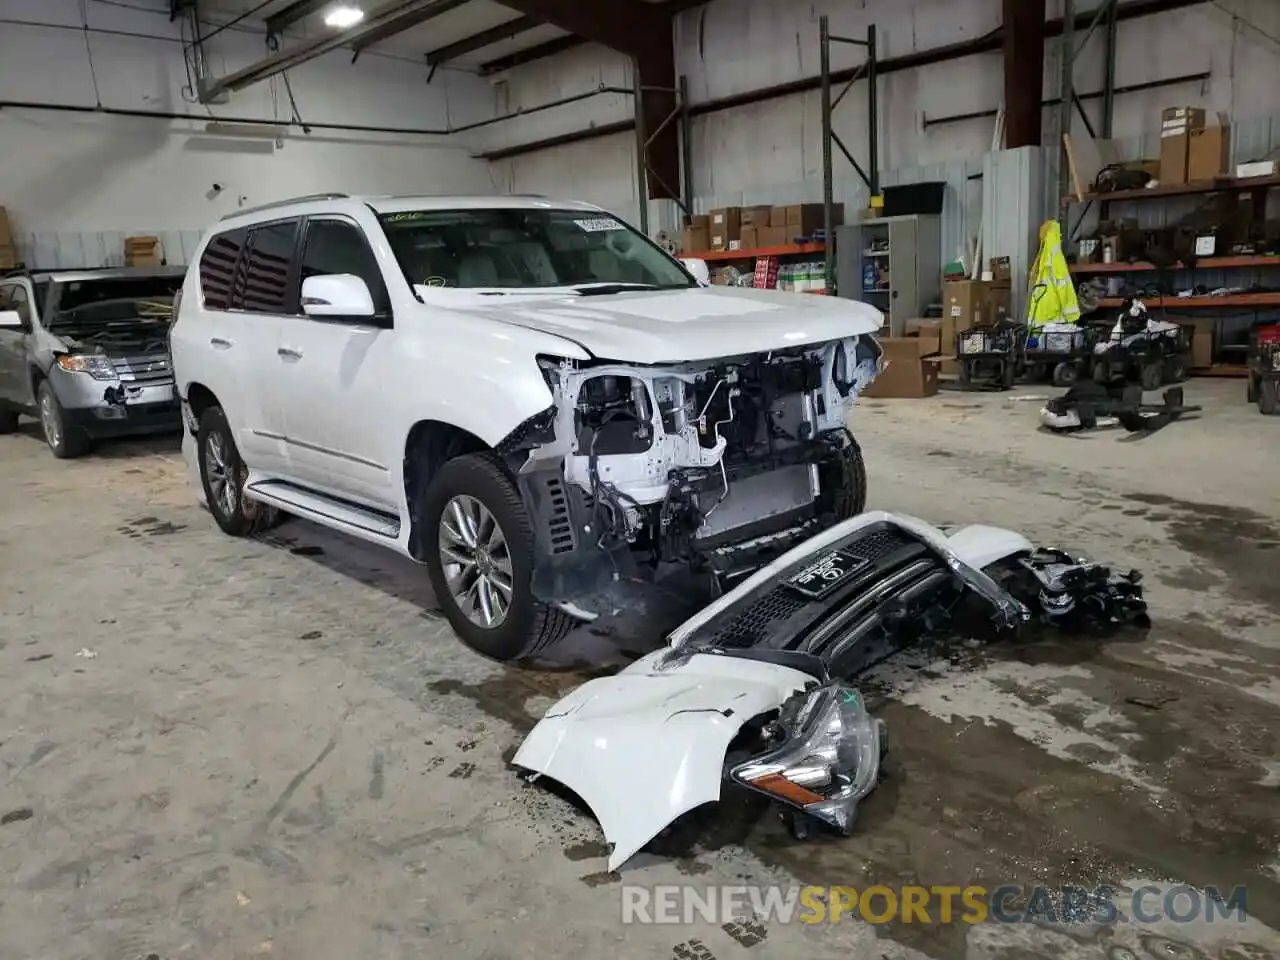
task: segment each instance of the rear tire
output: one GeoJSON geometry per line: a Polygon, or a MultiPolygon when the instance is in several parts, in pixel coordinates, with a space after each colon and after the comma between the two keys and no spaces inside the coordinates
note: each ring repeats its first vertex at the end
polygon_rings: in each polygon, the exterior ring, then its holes
{"type": "Polygon", "coordinates": [[[0,410],[0,435],[11,434],[17,431],[19,423],[19,415],[15,412],[8,410],[0,410]]]}
{"type": "Polygon", "coordinates": [[[1186,358],[1180,354],[1165,359],[1163,372],[1165,384],[1177,384],[1182,382],[1186,379],[1187,369],[1186,358]]]}
{"type": "Polygon", "coordinates": [[[573,617],[534,598],[531,583],[535,559],[535,541],[532,523],[509,472],[495,455],[483,453],[461,456],[445,463],[421,496],[418,515],[423,526],[421,541],[425,548],[428,577],[441,610],[464,643],[481,654],[503,662],[533,657],[565,635],[577,623],[573,617]],[[481,515],[484,528],[466,532],[457,510],[474,510],[481,515]],[[496,621],[491,627],[484,624],[479,595],[487,597],[484,607],[496,621]],[[507,603],[500,619],[493,612],[494,596],[507,603]],[[470,562],[451,564],[446,572],[446,545],[450,561],[464,554],[470,562]],[[456,594],[459,590],[470,611],[464,608],[456,594]],[[458,533],[474,544],[459,543],[458,533]]]}
{"type": "Polygon", "coordinates": [[[1280,382],[1273,378],[1262,378],[1258,386],[1257,406],[1262,414],[1272,416],[1280,412],[1280,382]]]}
{"type": "Polygon", "coordinates": [[[1247,392],[1246,402],[1252,404],[1257,402],[1258,396],[1258,388],[1259,378],[1250,375],[1247,382],[1247,392]]]}
{"type": "Polygon", "coordinates": [[[278,510],[244,497],[244,484],[249,472],[236,447],[231,429],[222,408],[212,405],[201,415],[197,439],[197,452],[202,485],[208,507],[220,529],[228,535],[239,537],[249,536],[267,530],[278,518],[278,510]]]}
{"type": "Polygon", "coordinates": [[[1054,385],[1060,387],[1070,387],[1075,385],[1079,379],[1079,368],[1075,362],[1060,362],[1054,367],[1052,379],[1054,385]]]}

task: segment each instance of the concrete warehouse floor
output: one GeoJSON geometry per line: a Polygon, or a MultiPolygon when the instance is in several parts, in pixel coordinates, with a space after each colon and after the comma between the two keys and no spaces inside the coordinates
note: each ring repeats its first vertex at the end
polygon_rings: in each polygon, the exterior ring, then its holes
{"type": "MultiPolygon", "coordinates": [[[[981,650],[955,662],[887,665],[866,685],[889,728],[898,771],[869,798],[854,838],[797,845],[757,807],[738,798],[695,822],[676,856],[640,855],[623,872],[632,883],[967,884],[1161,881],[1248,888],[1249,922],[1066,929],[1046,925],[620,926],[620,882],[605,873],[598,826],[545,788],[523,785],[503,761],[551,698],[581,682],[588,669],[563,664],[540,671],[500,668],[468,652],[435,615],[420,569],[295,520],[261,541],[225,538],[193,500],[172,442],[109,445],[85,461],[54,462],[32,430],[0,439],[0,763],[0,955],[7,960],[278,957],[335,960],[358,958],[608,956],[697,960],[805,956],[1275,960],[1280,957],[1280,500],[1276,485],[1280,424],[1244,404],[1241,382],[1192,381],[1187,392],[1207,413],[1140,440],[1115,431],[1067,438],[1036,431],[1037,403],[1012,395],[947,393],[926,401],[863,401],[853,422],[870,462],[871,504],[942,522],[990,521],[1144,570],[1156,625],[1146,639],[1100,643],[1062,639],[981,650]]],[[[610,655],[578,649],[561,658],[610,655]]]]}

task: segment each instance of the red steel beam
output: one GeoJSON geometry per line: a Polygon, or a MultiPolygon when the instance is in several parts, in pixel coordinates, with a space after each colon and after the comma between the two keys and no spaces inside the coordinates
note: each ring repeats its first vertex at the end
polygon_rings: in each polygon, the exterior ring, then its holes
{"type": "Polygon", "coordinates": [[[1040,145],[1042,136],[1042,114],[1041,99],[1043,91],[1046,0],[1003,0],[1003,67],[1005,111],[1005,144],[1009,149],[1040,145]]]}
{"type": "Polygon", "coordinates": [[[678,124],[667,121],[677,104],[673,36],[673,9],[639,0],[610,0],[606,5],[594,0],[500,0],[504,5],[526,16],[535,17],[585,39],[608,47],[632,58],[640,92],[636,104],[637,115],[642,116],[644,129],[653,137],[646,152],[649,169],[644,178],[650,199],[676,199],[680,177],[680,157],[678,124]]]}

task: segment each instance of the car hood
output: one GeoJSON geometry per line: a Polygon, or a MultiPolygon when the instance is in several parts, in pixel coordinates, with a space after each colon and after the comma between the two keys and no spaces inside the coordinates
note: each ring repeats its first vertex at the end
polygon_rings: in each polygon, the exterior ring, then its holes
{"type": "Polygon", "coordinates": [[[787,667],[707,654],[696,655],[672,670],[659,669],[666,650],[659,650],[635,662],[617,675],[589,681],[550,708],[516,752],[512,764],[567,785],[593,810],[611,847],[607,868],[614,871],[682,814],[719,799],[726,750],[741,727],[755,716],[779,706],[793,693],[814,682],[811,676],[787,667]]]}
{"type": "Polygon", "coordinates": [[[418,287],[424,302],[482,315],[488,319],[550,334],[574,342],[599,359],[648,364],[703,360],[797,347],[878,332],[883,324],[883,313],[866,303],[841,298],[732,287],[714,287],[583,296],[570,292],[484,292],[418,287]]]}

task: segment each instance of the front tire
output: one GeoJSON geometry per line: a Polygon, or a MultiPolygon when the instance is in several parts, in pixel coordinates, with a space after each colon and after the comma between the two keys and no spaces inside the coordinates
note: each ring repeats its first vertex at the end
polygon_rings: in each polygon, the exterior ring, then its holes
{"type": "Polygon", "coordinates": [[[866,508],[868,483],[865,462],[859,446],[855,441],[842,448],[837,459],[827,462],[820,467],[819,481],[823,492],[830,491],[830,509],[839,521],[861,514],[866,508]]]}
{"type": "Polygon", "coordinates": [[[240,456],[224,411],[219,407],[213,406],[205,410],[200,419],[197,441],[197,450],[201,479],[207,505],[220,529],[229,535],[239,537],[251,535],[267,529],[277,517],[277,511],[273,508],[244,497],[244,484],[248,474],[247,467],[240,456]]]}
{"type": "Polygon", "coordinates": [[[491,454],[470,454],[445,462],[421,498],[420,510],[428,576],[439,606],[462,641],[479,653],[504,662],[532,657],[565,635],[576,622],[569,615],[534,598],[531,583],[535,559],[535,541],[531,519],[508,472],[500,460],[491,454]]]}
{"type": "Polygon", "coordinates": [[[52,385],[47,379],[40,383],[37,393],[38,409],[43,432],[46,442],[54,456],[59,459],[71,459],[79,457],[86,453],[90,446],[88,436],[81,430],[70,423],[58,400],[52,385]]]}

